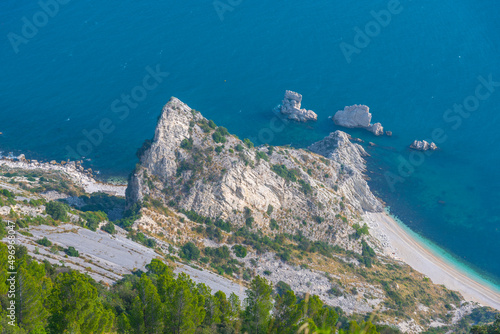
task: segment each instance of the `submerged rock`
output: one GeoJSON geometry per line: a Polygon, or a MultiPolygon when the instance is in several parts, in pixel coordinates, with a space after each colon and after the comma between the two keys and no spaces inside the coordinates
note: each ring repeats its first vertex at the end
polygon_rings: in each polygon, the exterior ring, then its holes
{"type": "Polygon", "coordinates": [[[285,93],[284,100],[282,101],[282,105],[280,110],[282,114],[287,116],[289,119],[294,120],[300,122],[313,121],[317,121],[317,114],[310,110],[302,109],[301,108],[302,95],[292,91],[287,90],[285,93]]]}
{"type": "Polygon", "coordinates": [[[333,116],[333,120],[337,125],[349,128],[363,128],[369,131],[378,136],[383,135],[384,131],[381,123],[371,124],[372,115],[369,111],[369,107],[365,105],[354,105],[350,106],[346,106],[343,110],[336,111],[338,112],[333,116]]]}
{"type": "Polygon", "coordinates": [[[424,140],[422,141],[415,140],[410,146],[410,148],[417,150],[424,151],[430,150],[434,150],[438,149],[434,142],[432,142],[430,143],[424,140]]]}

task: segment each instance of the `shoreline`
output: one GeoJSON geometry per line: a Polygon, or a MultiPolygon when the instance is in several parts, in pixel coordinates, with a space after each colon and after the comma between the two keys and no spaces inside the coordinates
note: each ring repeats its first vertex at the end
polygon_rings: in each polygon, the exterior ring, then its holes
{"type": "Polygon", "coordinates": [[[381,242],[384,254],[407,264],[415,270],[429,277],[434,284],[442,284],[451,290],[457,291],[461,293],[465,300],[474,302],[500,310],[500,292],[480,281],[472,277],[447,259],[438,254],[427,245],[413,236],[399,223],[392,217],[385,212],[381,213],[365,213],[365,220],[370,228],[372,235],[381,242]]]}
{"type": "Polygon", "coordinates": [[[106,183],[96,180],[92,174],[92,170],[89,169],[85,170],[79,162],[70,161],[63,164],[60,164],[54,161],[50,162],[39,162],[35,160],[29,161],[22,157],[15,160],[4,157],[0,159],[0,167],[6,167],[14,169],[31,170],[37,170],[61,172],[65,174],[76,184],[82,187],[86,193],[90,194],[98,192],[102,192],[111,195],[121,197],[125,197],[127,185],[106,183]]]}

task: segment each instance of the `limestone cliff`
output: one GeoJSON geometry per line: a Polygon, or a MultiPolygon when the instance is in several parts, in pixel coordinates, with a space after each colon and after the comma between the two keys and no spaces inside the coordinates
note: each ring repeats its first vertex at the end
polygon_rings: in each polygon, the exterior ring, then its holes
{"type": "Polygon", "coordinates": [[[365,164],[363,157],[367,154],[361,146],[351,143],[348,134],[338,131],[310,147],[310,151],[285,147],[273,147],[263,146],[255,148],[249,140],[242,141],[177,99],[173,97],[164,107],[157,126],[154,140],[144,148],[140,165],[133,174],[127,193],[129,201],[156,200],[187,210],[192,210],[201,215],[230,221],[234,224],[242,226],[246,224],[267,233],[273,233],[272,221],[277,222],[279,232],[294,233],[298,230],[311,239],[324,241],[350,248],[347,236],[353,231],[348,222],[358,219],[364,211],[381,211],[382,206],[370,191],[363,175],[365,164]]]}

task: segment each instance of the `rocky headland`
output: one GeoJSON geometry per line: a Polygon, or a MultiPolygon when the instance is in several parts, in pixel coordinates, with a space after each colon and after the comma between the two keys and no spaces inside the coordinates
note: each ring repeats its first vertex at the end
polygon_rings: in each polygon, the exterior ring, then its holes
{"type": "Polygon", "coordinates": [[[243,141],[231,135],[224,128],[208,126],[209,121],[176,98],[172,98],[164,108],[158,124],[153,142],[147,145],[141,158],[141,164],[131,178],[127,195],[131,202],[141,201],[146,197],[160,200],[165,204],[173,201],[180,208],[194,211],[204,216],[229,220],[242,227],[248,218],[248,210],[252,211],[253,227],[272,234],[271,219],[281,222],[278,230],[294,234],[298,229],[309,238],[360,250],[359,242],[349,242],[348,234],[355,230],[343,221],[359,216],[365,211],[380,212],[383,206],[371,193],[363,175],[365,150],[359,145],[351,143],[346,133],[338,131],[310,147],[310,151],[299,149],[261,146],[256,148],[247,140],[243,141]]]}
{"type": "MultiPolygon", "coordinates": [[[[351,106],[347,106],[342,110],[337,111],[335,115],[333,116],[333,120],[337,125],[348,128],[363,128],[373,133],[374,135],[379,136],[384,134],[384,129],[380,123],[371,124],[372,115],[369,111],[369,107],[365,105],[353,105],[351,106]]],[[[389,133],[392,135],[392,132],[389,133]]]]}
{"type": "Polygon", "coordinates": [[[287,90],[283,99],[280,110],[281,114],[285,115],[288,119],[300,122],[315,121],[317,120],[317,114],[310,110],[305,109],[301,108],[302,95],[298,93],[291,91],[287,90]]]}

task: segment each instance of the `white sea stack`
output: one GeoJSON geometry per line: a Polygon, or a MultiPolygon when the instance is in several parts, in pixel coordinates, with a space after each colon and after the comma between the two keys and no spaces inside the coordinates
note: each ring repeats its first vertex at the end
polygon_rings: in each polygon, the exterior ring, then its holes
{"type": "Polygon", "coordinates": [[[430,143],[424,140],[420,141],[416,140],[410,145],[410,148],[417,150],[424,151],[431,150],[435,150],[438,148],[434,142],[432,142],[430,143]]]}
{"type": "Polygon", "coordinates": [[[338,112],[333,116],[333,120],[337,125],[349,128],[363,128],[369,131],[378,136],[383,135],[384,131],[381,123],[371,124],[372,115],[369,111],[369,107],[365,105],[354,105],[350,106],[346,106],[343,110],[336,111],[338,112]]]}
{"type": "Polygon", "coordinates": [[[302,94],[297,93],[292,91],[286,90],[284,98],[280,110],[282,114],[287,116],[289,119],[300,122],[313,121],[317,121],[317,114],[310,110],[305,109],[301,109],[302,94]]]}

